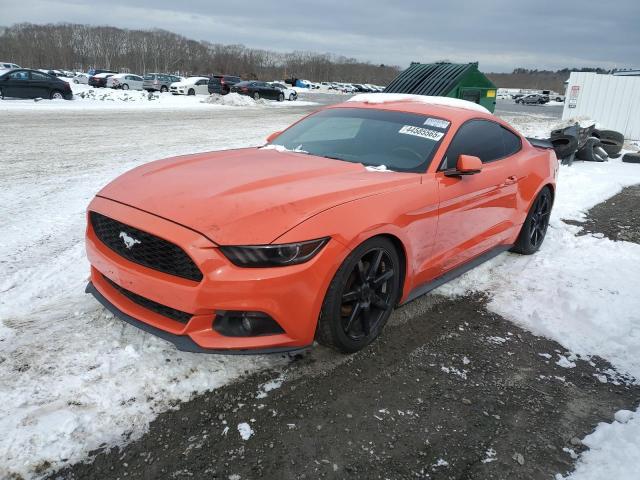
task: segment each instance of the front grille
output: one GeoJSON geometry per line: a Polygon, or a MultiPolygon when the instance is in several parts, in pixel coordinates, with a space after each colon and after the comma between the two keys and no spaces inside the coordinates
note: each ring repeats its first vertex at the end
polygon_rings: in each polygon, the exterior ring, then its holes
{"type": "Polygon", "coordinates": [[[186,324],[193,315],[164,305],[163,305],[134,293],[118,285],[107,277],[103,275],[103,278],[115,289],[122,295],[140,306],[158,314],[179,322],[186,324]]]}
{"type": "Polygon", "coordinates": [[[96,236],[110,249],[130,261],[161,272],[199,282],[203,277],[202,273],[197,267],[193,261],[181,248],[174,244],[158,237],[105,216],[96,212],[90,212],[90,221],[96,236]],[[129,242],[129,248],[125,242],[129,242]]]}

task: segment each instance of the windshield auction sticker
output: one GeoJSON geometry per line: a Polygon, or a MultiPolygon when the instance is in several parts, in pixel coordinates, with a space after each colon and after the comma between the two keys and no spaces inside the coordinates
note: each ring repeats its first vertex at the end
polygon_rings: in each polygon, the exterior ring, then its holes
{"type": "Polygon", "coordinates": [[[435,141],[439,141],[444,135],[444,133],[429,129],[408,125],[404,125],[399,131],[400,134],[406,134],[428,139],[435,141]]]}
{"type": "Polygon", "coordinates": [[[446,129],[449,126],[450,122],[446,120],[435,118],[430,117],[425,120],[424,125],[442,129],[446,129]]]}

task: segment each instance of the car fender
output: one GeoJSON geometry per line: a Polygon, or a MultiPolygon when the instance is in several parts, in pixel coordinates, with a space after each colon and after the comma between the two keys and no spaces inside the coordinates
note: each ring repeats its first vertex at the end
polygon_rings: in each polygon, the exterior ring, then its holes
{"type": "Polygon", "coordinates": [[[430,254],[434,243],[437,226],[438,193],[436,189],[422,183],[414,183],[398,189],[350,201],[325,210],[301,223],[277,238],[273,243],[288,243],[330,236],[332,240],[341,244],[344,248],[340,256],[335,258],[335,262],[331,277],[332,278],[349,253],[370,238],[382,235],[391,236],[399,242],[403,250],[401,254],[405,257],[403,297],[413,288],[413,279],[425,257],[430,254]]]}

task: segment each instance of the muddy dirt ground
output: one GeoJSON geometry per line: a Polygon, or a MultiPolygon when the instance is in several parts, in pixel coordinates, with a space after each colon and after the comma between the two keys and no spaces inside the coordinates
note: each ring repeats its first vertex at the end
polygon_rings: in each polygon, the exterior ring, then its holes
{"type": "MultiPolygon", "coordinates": [[[[570,358],[576,367],[566,368],[556,362],[569,354],[559,344],[531,334],[487,310],[481,297],[449,299],[431,295],[396,310],[381,339],[363,351],[345,358],[319,346],[293,360],[283,372],[264,372],[198,397],[155,419],[146,435],[123,448],[95,452],[90,463],[78,464],[57,473],[50,478],[79,479],[171,478],[180,479],[301,479],[330,478],[365,479],[545,479],[571,471],[582,448],[580,440],[602,421],[611,422],[617,409],[635,409],[640,403],[640,386],[614,374],[607,363],[597,358],[586,360],[570,358]],[[252,435],[244,441],[239,427],[252,435]]],[[[632,187],[591,210],[584,231],[603,234],[615,240],[640,241],[639,187],[632,187]]]]}

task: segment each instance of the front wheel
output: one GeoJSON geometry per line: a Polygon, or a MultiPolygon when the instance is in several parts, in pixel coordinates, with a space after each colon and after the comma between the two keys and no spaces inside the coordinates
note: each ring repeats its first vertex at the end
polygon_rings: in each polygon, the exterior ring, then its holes
{"type": "Polygon", "coordinates": [[[334,277],[327,291],[320,315],[316,335],[318,342],[344,353],[353,353],[363,348],[377,338],[381,332],[399,298],[400,292],[400,262],[398,254],[391,241],[382,237],[376,237],[365,242],[355,249],[345,260],[334,277]]]}
{"type": "Polygon", "coordinates": [[[160,91],[162,93],[164,93],[168,91],[168,88],[165,86],[161,86],[160,91]]]}
{"type": "Polygon", "coordinates": [[[193,89],[189,89],[187,94],[189,95],[187,96],[194,96],[195,94],[195,90],[193,89]]]}
{"type": "Polygon", "coordinates": [[[260,95],[259,92],[254,92],[253,96],[254,100],[258,100],[260,99],[260,95]]]}
{"type": "Polygon", "coordinates": [[[551,191],[548,187],[544,187],[538,195],[532,205],[523,224],[519,235],[514,245],[511,249],[512,252],[528,255],[535,253],[540,247],[544,240],[548,226],[553,201],[551,191]]]}
{"type": "Polygon", "coordinates": [[[123,84],[121,88],[124,90],[129,90],[129,88],[130,88],[128,84],[124,83],[126,84],[123,84]]]}
{"type": "Polygon", "coordinates": [[[296,98],[295,94],[291,93],[289,96],[289,101],[294,101],[296,98]]]}

